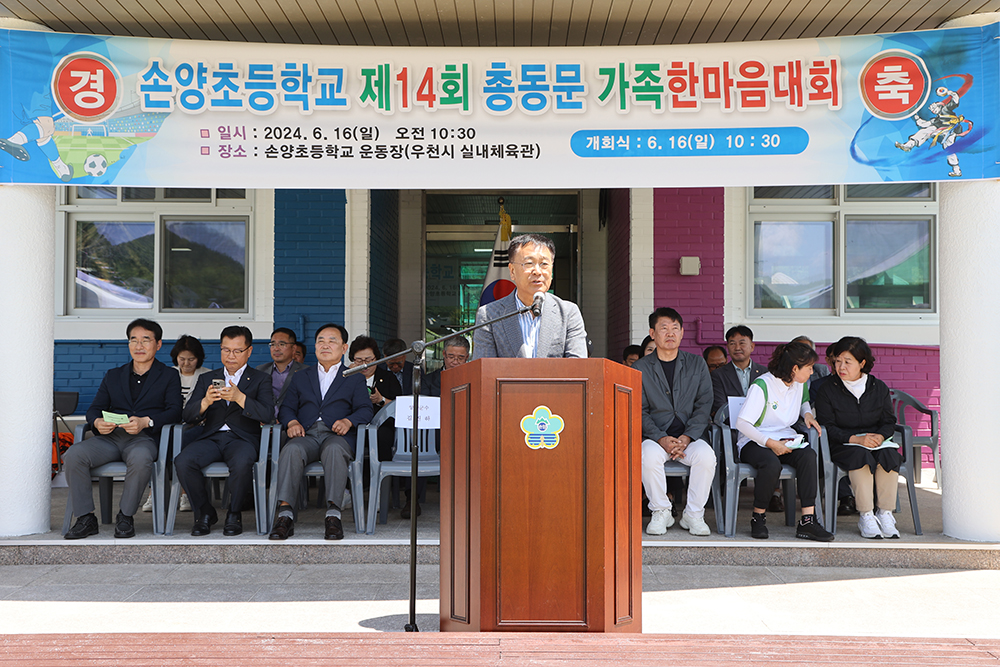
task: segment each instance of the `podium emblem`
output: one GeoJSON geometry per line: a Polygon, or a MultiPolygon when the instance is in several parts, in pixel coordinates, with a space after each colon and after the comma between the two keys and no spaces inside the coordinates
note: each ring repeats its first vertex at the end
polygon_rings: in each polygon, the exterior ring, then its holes
{"type": "Polygon", "coordinates": [[[522,418],[520,426],[525,435],[525,442],[530,449],[553,449],[559,444],[559,435],[564,427],[564,421],[560,416],[553,414],[549,408],[545,405],[536,407],[532,413],[522,418]]]}

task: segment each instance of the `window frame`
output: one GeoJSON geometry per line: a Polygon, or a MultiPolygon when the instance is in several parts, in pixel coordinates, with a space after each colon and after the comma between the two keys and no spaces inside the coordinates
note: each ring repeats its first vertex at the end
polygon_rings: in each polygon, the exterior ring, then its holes
{"type": "Polygon", "coordinates": [[[940,310],[937,257],[938,247],[938,189],[936,183],[930,183],[930,198],[846,199],[847,185],[834,184],[834,200],[772,199],[754,199],[754,187],[746,188],[745,259],[745,312],[748,320],[806,324],[861,323],[889,322],[896,323],[917,322],[926,323],[929,318],[938,318],[940,310]],[[929,220],[929,275],[931,307],[927,309],[851,309],[847,304],[846,251],[846,223],[848,219],[893,220],[929,220]],[[834,309],[794,309],[760,308],[755,305],[755,254],[754,231],[756,222],[773,221],[833,221],[833,273],[834,309]]]}
{"type": "MultiPolygon", "coordinates": [[[[104,330],[104,324],[127,322],[138,317],[150,317],[164,324],[171,322],[193,322],[207,325],[214,330],[219,323],[255,321],[258,315],[272,316],[261,311],[258,299],[267,295],[258,293],[263,285],[257,279],[259,258],[257,244],[256,191],[247,189],[245,199],[216,199],[216,188],[212,188],[212,201],[122,201],[122,188],[118,188],[117,199],[77,199],[75,188],[57,188],[55,275],[55,313],[57,321],[70,321],[91,323],[104,330]],[[243,220],[246,226],[245,309],[166,309],[162,308],[163,288],[163,238],[166,222],[180,219],[219,220],[243,220]],[[117,221],[154,223],[154,289],[153,308],[76,308],[75,303],[76,221],[91,222],[117,221]]],[[[73,335],[73,339],[88,337],[73,335]]]]}

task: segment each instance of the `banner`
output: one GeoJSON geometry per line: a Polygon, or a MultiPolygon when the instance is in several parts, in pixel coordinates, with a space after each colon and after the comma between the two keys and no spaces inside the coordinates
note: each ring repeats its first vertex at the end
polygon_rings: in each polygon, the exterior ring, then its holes
{"type": "Polygon", "coordinates": [[[803,40],[647,47],[542,48],[374,48],[168,40],[0,30],[0,182],[89,186],[287,188],[474,188],[479,189],[779,185],[998,178],[997,120],[1000,92],[997,23],[983,27],[803,40]]]}

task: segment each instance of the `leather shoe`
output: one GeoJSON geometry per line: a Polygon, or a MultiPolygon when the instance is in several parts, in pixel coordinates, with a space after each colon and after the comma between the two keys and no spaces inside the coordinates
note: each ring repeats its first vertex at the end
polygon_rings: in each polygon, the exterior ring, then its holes
{"type": "Polygon", "coordinates": [[[840,499],[838,506],[837,515],[840,516],[848,516],[858,514],[855,498],[852,496],[845,496],[840,499]]]}
{"type": "Polygon", "coordinates": [[[99,533],[99,525],[95,515],[91,513],[78,517],[75,524],[63,537],[70,540],[84,538],[91,535],[95,535],[99,533]]]}
{"type": "MultiPolygon", "coordinates": [[[[406,502],[402,508],[400,514],[402,519],[409,519],[411,516],[410,503],[406,502]]],[[[416,505],[416,516],[420,517],[422,510],[419,501],[416,505]]]]}
{"type": "Polygon", "coordinates": [[[325,518],[325,532],[324,539],[329,540],[340,540],[344,538],[344,533],[341,519],[337,517],[329,516],[325,518]]]}
{"type": "Polygon", "coordinates": [[[294,523],[292,519],[286,516],[279,516],[275,521],[275,523],[269,535],[269,540],[285,540],[294,535],[294,523]]]}
{"type": "Polygon", "coordinates": [[[211,526],[218,522],[218,517],[216,512],[212,509],[211,513],[207,513],[200,516],[194,523],[191,533],[192,536],[204,536],[210,534],[211,530],[211,526]]]}
{"type": "Polygon", "coordinates": [[[239,535],[243,532],[242,525],[242,516],[241,512],[228,511],[227,514],[224,526],[223,535],[228,536],[234,536],[239,535]]]}
{"type": "Polygon", "coordinates": [[[782,512],[786,509],[782,497],[779,495],[772,495],[768,506],[767,511],[772,512],[782,512]]]}
{"type": "Polygon", "coordinates": [[[135,536],[134,524],[133,517],[125,515],[120,510],[116,517],[116,521],[114,535],[115,538],[130,538],[135,536]]]}

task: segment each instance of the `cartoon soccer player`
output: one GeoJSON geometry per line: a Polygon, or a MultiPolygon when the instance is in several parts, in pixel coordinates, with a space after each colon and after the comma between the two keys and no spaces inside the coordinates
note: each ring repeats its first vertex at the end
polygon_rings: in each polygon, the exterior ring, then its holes
{"type": "MultiPolygon", "coordinates": [[[[930,104],[928,109],[935,116],[927,120],[917,115],[913,117],[919,129],[911,135],[905,143],[895,142],[895,147],[908,153],[913,147],[922,145],[931,138],[931,147],[939,144],[943,151],[949,149],[959,137],[964,137],[971,131],[973,123],[960,115],[956,115],[954,111],[959,104],[961,95],[969,86],[965,85],[959,92],[953,91],[944,86],[937,87],[935,94],[942,99],[930,104]],[[964,124],[968,127],[963,131],[964,124]]],[[[948,175],[952,177],[960,177],[962,174],[957,154],[947,153],[946,160],[951,169],[948,175]]]]}
{"type": "Polygon", "coordinates": [[[0,148],[21,161],[28,161],[31,157],[23,146],[27,143],[34,141],[53,166],[62,181],[67,182],[73,178],[73,167],[63,162],[53,138],[55,127],[55,120],[50,116],[38,116],[33,119],[8,139],[0,138],[0,148]]]}

